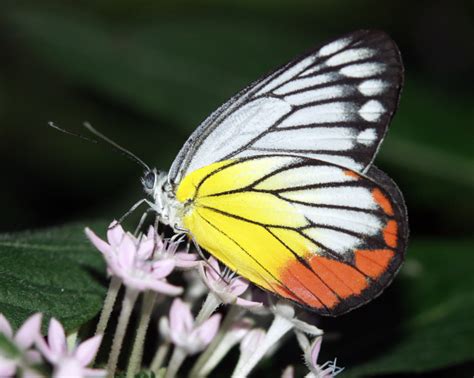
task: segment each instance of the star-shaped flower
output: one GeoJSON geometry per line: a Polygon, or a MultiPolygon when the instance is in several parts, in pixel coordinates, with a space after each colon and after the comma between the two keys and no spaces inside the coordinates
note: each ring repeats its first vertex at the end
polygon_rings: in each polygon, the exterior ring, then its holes
{"type": "Polygon", "coordinates": [[[201,352],[212,340],[216,334],[220,325],[221,315],[217,314],[213,315],[200,325],[196,325],[189,306],[180,299],[176,298],[171,305],[169,319],[165,317],[161,318],[160,329],[163,335],[170,340],[178,347],[184,350],[190,355],[201,352]]]}
{"type": "Polygon", "coordinates": [[[64,330],[60,322],[52,317],[49,324],[47,342],[41,337],[37,339],[36,343],[43,356],[53,365],[53,378],[72,377],[80,378],[83,377],[100,377],[105,376],[107,372],[101,369],[93,369],[87,367],[92,361],[98,350],[102,339],[101,335],[95,336],[73,347],[68,347],[64,330]]]}
{"type": "Polygon", "coordinates": [[[14,350],[10,353],[0,350],[0,377],[10,377],[14,376],[18,368],[22,369],[24,375],[35,375],[30,366],[41,362],[41,357],[39,353],[32,349],[36,339],[40,336],[40,329],[42,314],[36,313],[28,318],[14,335],[13,330],[10,324],[3,314],[0,314],[0,333],[11,343],[14,350]]]}
{"type": "Polygon", "coordinates": [[[256,302],[245,299],[241,297],[249,287],[249,283],[241,277],[236,276],[232,273],[222,271],[217,260],[212,257],[210,257],[207,262],[203,262],[200,266],[200,274],[204,282],[215,296],[224,304],[235,304],[242,307],[251,308],[263,306],[260,302],[256,302]]]}
{"type": "Polygon", "coordinates": [[[131,234],[124,231],[123,228],[114,221],[110,226],[107,235],[108,243],[101,239],[92,231],[88,228],[84,231],[93,244],[103,255],[106,261],[109,273],[120,278],[127,287],[142,291],[151,290],[173,296],[181,294],[183,289],[168,283],[165,278],[173,271],[176,265],[175,260],[171,259],[154,259],[154,253],[157,247],[162,249],[165,245],[161,239],[158,239],[154,229],[150,227],[148,234],[136,237],[131,234]]]}

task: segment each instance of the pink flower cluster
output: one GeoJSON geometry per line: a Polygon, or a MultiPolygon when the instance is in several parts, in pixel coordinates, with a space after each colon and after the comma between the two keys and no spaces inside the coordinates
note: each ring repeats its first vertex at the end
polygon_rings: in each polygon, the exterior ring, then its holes
{"type": "MultiPolygon", "coordinates": [[[[71,337],[67,338],[62,325],[54,318],[50,320],[47,338],[40,334],[41,314],[32,315],[15,334],[7,320],[0,313],[0,377],[22,376],[27,377],[53,376],[58,378],[67,376],[86,377],[114,376],[125,349],[122,344],[127,341],[127,328],[138,298],[141,293],[142,303],[139,319],[125,377],[132,377],[145,368],[157,375],[163,376],[162,366],[165,378],[175,377],[188,356],[198,355],[189,376],[208,376],[232,348],[240,345],[240,356],[230,376],[236,378],[248,376],[259,362],[279,348],[290,331],[297,335],[309,371],[306,377],[332,378],[341,371],[332,361],[321,365],[317,363],[322,337],[322,330],[298,318],[292,305],[283,301],[275,303],[269,300],[264,304],[249,291],[249,282],[222,267],[216,259],[199,260],[196,254],[189,253],[188,246],[181,248],[184,235],[177,235],[170,239],[163,239],[152,226],[146,234],[134,235],[125,231],[115,220],[109,227],[106,242],[88,228],[84,231],[92,243],[101,253],[106,262],[108,274],[112,277],[95,335],[79,344],[71,337]],[[125,286],[122,303],[107,363],[107,369],[95,369],[91,367],[105,333],[122,285],[125,286]],[[151,364],[148,368],[142,366],[143,349],[149,323],[157,314],[161,341],[151,364]],[[183,271],[186,284],[183,288],[167,281],[174,271],[183,271]],[[222,305],[229,306],[224,313],[217,312],[222,305]],[[272,317],[271,321],[261,322],[259,317],[272,317]],[[266,330],[255,324],[268,324],[266,330]],[[193,316],[193,309],[198,309],[197,316],[193,316]],[[169,297],[181,296],[170,302],[169,297]],[[162,311],[171,303],[169,311],[162,311]]],[[[293,378],[294,368],[289,365],[282,377],[293,378]]]]}
{"type": "Polygon", "coordinates": [[[87,236],[98,250],[102,253],[107,264],[109,274],[120,278],[126,286],[141,291],[151,290],[173,296],[181,294],[183,289],[168,283],[166,279],[176,267],[181,268],[189,268],[197,264],[195,255],[177,251],[177,243],[163,240],[157,236],[154,229],[150,227],[147,235],[141,235],[137,237],[123,230],[122,226],[113,221],[109,228],[107,234],[108,243],[101,239],[87,227],[85,231],[87,236]]]}
{"type": "Polygon", "coordinates": [[[56,378],[71,376],[79,378],[84,377],[101,377],[106,375],[106,370],[88,368],[99,348],[103,336],[95,336],[77,345],[68,345],[63,326],[54,317],[50,320],[47,340],[44,339],[40,332],[42,314],[36,313],[27,319],[14,335],[9,321],[0,313],[0,335],[4,336],[4,341],[9,344],[9,354],[0,348],[0,377],[14,377],[19,371],[23,377],[40,377],[44,375],[36,369],[47,361],[52,367],[53,371],[52,376],[56,378]]]}

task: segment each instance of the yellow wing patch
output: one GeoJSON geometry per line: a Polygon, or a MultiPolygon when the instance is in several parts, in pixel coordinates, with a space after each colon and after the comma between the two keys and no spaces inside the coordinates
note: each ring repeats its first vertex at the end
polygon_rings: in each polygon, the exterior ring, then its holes
{"type": "Polygon", "coordinates": [[[183,179],[177,190],[177,198],[184,206],[183,222],[198,244],[230,268],[260,287],[310,307],[324,314],[331,314],[354,307],[357,303],[357,298],[388,270],[395,261],[397,242],[397,222],[387,210],[391,206],[390,197],[370,181],[358,175],[347,174],[347,170],[328,163],[292,156],[261,156],[248,159],[221,161],[194,171],[183,179]],[[328,188],[333,188],[337,202],[326,204],[328,188]],[[291,199],[283,195],[289,191],[293,192],[291,199]]]}

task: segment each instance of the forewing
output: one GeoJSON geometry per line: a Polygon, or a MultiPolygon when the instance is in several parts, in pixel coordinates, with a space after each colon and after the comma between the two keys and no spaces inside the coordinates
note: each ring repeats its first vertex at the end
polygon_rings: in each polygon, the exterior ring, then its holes
{"type": "Polygon", "coordinates": [[[377,296],[391,281],[402,263],[407,239],[407,224],[405,207],[400,192],[386,175],[374,168],[366,175],[325,161],[285,155],[269,155],[221,162],[200,169],[185,178],[178,188],[178,200],[193,204],[184,217],[185,225],[199,244],[239,274],[265,289],[326,315],[337,315],[359,306],[377,296]]]}
{"type": "Polygon", "coordinates": [[[386,132],[387,126],[397,106],[403,75],[403,69],[398,49],[394,43],[385,33],[376,31],[360,31],[345,36],[293,61],[247,87],[209,116],[195,131],[183,147],[170,170],[170,181],[177,183],[190,172],[215,162],[236,158],[279,153],[311,157],[341,165],[362,173],[369,167],[386,132]]]}

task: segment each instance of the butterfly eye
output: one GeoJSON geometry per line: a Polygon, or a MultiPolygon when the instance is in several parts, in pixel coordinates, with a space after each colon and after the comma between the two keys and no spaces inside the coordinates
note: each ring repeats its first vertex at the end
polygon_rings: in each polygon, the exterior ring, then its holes
{"type": "Polygon", "coordinates": [[[153,190],[155,183],[156,177],[155,172],[151,171],[150,171],[146,173],[142,181],[145,188],[145,189],[150,191],[153,190]]]}

